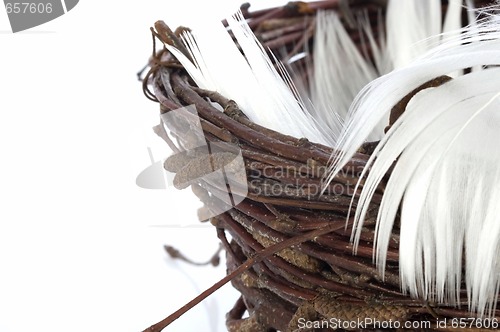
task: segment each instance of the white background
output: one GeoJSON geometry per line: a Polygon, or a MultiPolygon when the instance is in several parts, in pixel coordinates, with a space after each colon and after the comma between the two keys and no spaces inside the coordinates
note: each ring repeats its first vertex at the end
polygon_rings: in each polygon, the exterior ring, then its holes
{"type": "MultiPolygon", "coordinates": [[[[158,161],[169,153],[151,133],[150,128],[158,123],[158,106],[144,97],[135,74],[148,60],[152,44],[149,28],[157,19],[163,19],[173,27],[189,24],[191,19],[222,18],[241,4],[233,1],[98,1],[82,0],[74,9],[56,20],[21,33],[11,34],[6,12],[0,7],[0,300],[0,332],[49,331],[140,331],[163,318],[225,275],[225,266],[198,268],[168,259],[162,248],[164,244],[172,244],[196,260],[202,261],[211,257],[218,245],[214,229],[208,226],[195,228],[197,204],[186,191],[140,189],[135,183],[136,176],[150,164],[146,147],[151,146],[158,161]]],[[[166,331],[224,331],[224,316],[239,295],[228,285],[178,321],[166,331]]],[[[256,1],[253,8],[285,3],[286,1],[256,1]]]]}

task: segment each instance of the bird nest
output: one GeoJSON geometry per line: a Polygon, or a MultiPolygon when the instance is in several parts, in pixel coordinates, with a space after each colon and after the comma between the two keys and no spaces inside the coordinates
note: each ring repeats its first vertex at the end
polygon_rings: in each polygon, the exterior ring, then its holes
{"type": "MultiPolygon", "coordinates": [[[[221,282],[229,281],[242,295],[225,318],[228,331],[307,331],[400,329],[411,326],[413,330],[453,330],[472,316],[467,307],[467,293],[463,290],[460,307],[412,298],[402,291],[398,266],[399,227],[396,220],[389,246],[384,276],[373,264],[373,248],[376,216],[386,182],[382,181],[371,202],[367,220],[364,224],[355,255],[351,239],[353,214],[356,208],[356,185],[376,143],[365,143],[330,183],[324,181],[331,156],[335,153],[331,148],[305,139],[292,137],[261,126],[249,120],[237,103],[216,92],[203,90],[195,85],[183,67],[165,48],[150,58],[150,70],[143,80],[146,97],[159,102],[164,126],[157,127],[158,131],[176,153],[165,162],[165,169],[177,174],[173,183],[180,188],[189,186],[205,205],[199,218],[211,221],[226,252],[227,276],[221,282]],[[223,181],[207,179],[207,175],[224,168],[223,181]],[[238,172],[238,164],[243,170],[243,179],[238,172]],[[188,110],[183,113],[175,112],[180,109],[188,110]]],[[[309,3],[292,2],[283,7],[252,12],[242,5],[242,12],[262,45],[283,59],[289,59],[306,48],[312,50],[316,11],[323,9],[337,10],[352,39],[367,58],[371,56],[370,49],[364,45],[359,31],[353,23],[353,13],[363,10],[369,18],[375,32],[385,13],[385,1],[341,1],[332,0],[309,3]]],[[[164,43],[183,49],[178,35],[187,28],[180,28],[173,32],[163,22],[156,22],[153,37],[164,43]]],[[[414,91],[393,108],[391,123],[403,112],[414,91]]],[[[448,78],[441,77],[420,88],[439,85],[448,78]]],[[[148,331],[158,331],[166,325],[165,321],[152,327],[148,331]]],[[[493,316],[500,317],[498,310],[493,316]]]]}

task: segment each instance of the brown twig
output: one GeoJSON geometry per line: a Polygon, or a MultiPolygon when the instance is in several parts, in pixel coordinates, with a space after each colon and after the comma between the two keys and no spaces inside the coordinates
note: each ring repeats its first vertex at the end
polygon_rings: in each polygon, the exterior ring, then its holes
{"type": "Polygon", "coordinates": [[[249,269],[256,264],[273,255],[277,252],[294,245],[314,239],[314,238],[328,233],[335,229],[336,225],[333,227],[330,225],[319,229],[293,237],[289,239],[266,248],[259,252],[254,256],[250,258],[236,269],[209,288],[172,314],[161,321],[144,330],[143,332],[157,332],[161,331],[185,313],[205,299],[234,278],[249,269]]]}
{"type": "Polygon", "coordinates": [[[171,246],[165,244],[164,248],[171,258],[181,260],[192,265],[199,266],[205,266],[207,265],[218,266],[220,262],[220,254],[223,248],[221,244],[214,254],[208,261],[204,262],[196,262],[190,259],[177,249],[171,246]]]}

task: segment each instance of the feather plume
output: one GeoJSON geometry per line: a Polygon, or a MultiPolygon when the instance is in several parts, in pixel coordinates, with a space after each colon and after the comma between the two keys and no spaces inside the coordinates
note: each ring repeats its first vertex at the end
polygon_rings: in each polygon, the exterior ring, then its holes
{"type": "MultiPolygon", "coordinates": [[[[317,13],[315,40],[313,56],[314,60],[313,77],[310,88],[312,104],[311,111],[316,119],[326,124],[336,139],[340,136],[345,122],[350,116],[348,112],[350,106],[363,87],[380,76],[408,64],[441,42],[441,38],[429,38],[447,32],[449,37],[458,34],[461,23],[462,0],[450,0],[444,22],[442,18],[441,0],[416,1],[412,0],[389,1],[386,20],[387,36],[385,37],[383,31],[379,31],[380,41],[376,42],[367,16],[359,15],[357,23],[373,53],[375,66],[360,53],[341,22],[336,11],[321,11],[317,13]]],[[[384,117],[366,140],[372,141],[380,139],[388,119],[384,117]]]]}
{"type": "Polygon", "coordinates": [[[445,22],[442,21],[441,0],[430,0],[422,1],[404,0],[402,1],[389,1],[387,11],[386,27],[387,31],[387,50],[389,58],[392,63],[392,68],[399,68],[411,63],[414,59],[428,51],[433,45],[432,40],[428,39],[429,37],[436,36],[444,32],[457,31],[461,26],[461,20],[462,0],[453,0],[449,1],[445,22]]]}
{"type": "Polygon", "coordinates": [[[404,113],[383,138],[376,148],[364,171],[364,182],[355,216],[354,242],[357,243],[367,210],[375,189],[389,169],[397,160],[386,188],[377,218],[375,258],[382,274],[384,269],[388,242],[398,210],[401,204],[400,270],[403,290],[408,290],[411,295],[449,304],[457,304],[461,284],[462,260],[465,259],[466,281],[470,309],[481,315],[490,315],[495,308],[500,280],[500,268],[496,254],[500,248],[500,221],[498,216],[500,189],[500,154],[496,145],[500,140],[500,71],[495,67],[500,65],[500,27],[498,18],[494,16],[483,22],[454,34],[445,42],[413,62],[370,83],[357,97],[351,108],[351,114],[337,147],[340,152],[334,159],[334,175],[386,116],[396,103],[418,86],[438,76],[461,72],[466,68],[481,66],[487,69],[460,76],[438,87],[421,91],[410,101],[404,113]]]}
{"type": "Polygon", "coordinates": [[[240,50],[220,21],[213,22],[204,21],[198,30],[195,25],[192,33],[188,32],[183,35],[183,40],[195,63],[193,63],[177,49],[167,45],[168,49],[183,65],[193,79],[200,87],[218,92],[227,97],[236,101],[250,119],[259,124],[282,133],[297,137],[306,137],[313,141],[328,145],[334,144],[333,137],[320,122],[316,121],[300,99],[288,75],[284,74],[285,80],[275,68],[262,45],[258,41],[240,12],[227,19],[230,28],[241,48],[240,50]]]}
{"type": "Polygon", "coordinates": [[[365,59],[359,51],[342,24],[336,12],[332,11],[321,11],[317,14],[314,50],[313,55],[314,59],[313,78],[310,89],[314,115],[316,119],[327,124],[334,137],[338,137],[343,128],[343,122],[347,115],[350,106],[355,97],[364,86],[379,76],[377,71],[370,62],[365,59]]]}

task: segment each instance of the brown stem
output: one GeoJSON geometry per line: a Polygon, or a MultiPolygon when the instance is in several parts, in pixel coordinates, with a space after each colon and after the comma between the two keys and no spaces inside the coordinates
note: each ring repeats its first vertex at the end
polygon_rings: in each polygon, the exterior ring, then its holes
{"type": "Polygon", "coordinates": [[[181,252],[177,249],[171,246],[165,244],[164,248],[171,258],[181,260],[189,264],[197,266],[204,266],[209,265],[218,266],[220,262],[220,258],[219,255],[223,248],[221,245],[219,247],[212,257],[207,261],[205,262],[198,262],[194,261],[186,256],[181,252]]]}
{"type": "Polygon", "coordinates": [[[326,234],[332,231],[337,225],[334,225],[335,227],[328,226],[297,236],[268,247],[259,252],[253,257],[250,258],[236,269],[199,295],[182,307],[161,321],[144,330],[143,332],[157,332],[162,331],[173,322],[184,314],[234,278],[246,271],[256,264],[284,249],[297,244],[314,239],[315,237],[326,234]]]}
{"type": "Polygon", "coordinates": [[[192,62],[193,62],[192,58],[189,52],[181,41],[164,21],[158,20],[160,21],[155,22],[155,28],[157,32],[157,37],[165,44],[173,46],[177,49],[192,62]]]}

